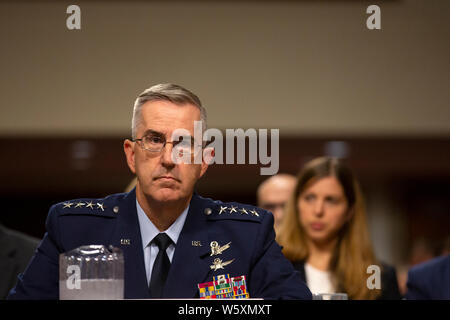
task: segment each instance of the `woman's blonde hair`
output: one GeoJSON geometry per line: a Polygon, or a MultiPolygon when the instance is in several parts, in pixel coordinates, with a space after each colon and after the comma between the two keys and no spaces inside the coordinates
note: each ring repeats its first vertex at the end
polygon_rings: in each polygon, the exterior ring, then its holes
{"type": "Polygon", "coordinates": [[[283,252],[290,261],[306,261],[309,255],[309,250],[307,244],[307,236],[299,220],[298,203],[298,198],[310,184],[324,177],[334,176],[342,186],[348,205],[348,210],[352,210],[350,219],[341,229],[338,235],[338,239],[329,267],[332,274],[334,284],[338,291],[347,293],[350,299],[375,299],[381,294],[381,290],[377,289],[369,290],[366,283],[368,275],[366,271],[369,265],[378,265],[373,250],[368,230],[362,194],[358,182],[349,168],[340,160],[336,158],[322,157],[308,162],[298,174],[296,187],[293,194],[287,204],[283,221],[276,239],[283,248],[283,252]]]}

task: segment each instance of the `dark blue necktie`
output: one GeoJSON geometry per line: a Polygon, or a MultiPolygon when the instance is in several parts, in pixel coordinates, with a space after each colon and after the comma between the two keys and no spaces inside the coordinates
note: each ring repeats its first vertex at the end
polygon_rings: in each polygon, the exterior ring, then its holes
{"type": "Polygon", "coordinates": [[[162,296],[163,290],[167,277],[170,267],[170,261],[167,254],[166,250],[172,241],[168,235],[164,233],[160,233],[151,241],[158,246],[159,251],[154,262],[151,277],[149,288],[150,296],[152,298],[161,298],[162,296]]]}

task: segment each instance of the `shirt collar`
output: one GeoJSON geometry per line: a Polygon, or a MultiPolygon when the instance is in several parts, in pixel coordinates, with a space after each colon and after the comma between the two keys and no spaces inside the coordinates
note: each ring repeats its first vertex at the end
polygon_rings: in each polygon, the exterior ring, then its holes
{"type": "MultiPolygon", "coordinates": [[[[154,238],[154,237],[160,233],[160,232],[147,216],[138,202],[136,198],[136,205],[139,223],[141,234],[143,248],[146,248],[154,238]]],[[[168,229],[164,231],[171,239],[176,246],[176,244],[178,239],[185,222],[190,204],[187,207],[175,221],[168,229]]]]}

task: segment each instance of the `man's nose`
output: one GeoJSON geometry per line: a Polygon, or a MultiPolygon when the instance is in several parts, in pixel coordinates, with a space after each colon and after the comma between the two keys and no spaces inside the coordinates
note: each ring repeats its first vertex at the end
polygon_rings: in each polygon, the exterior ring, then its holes
{"type": "Polygon", "coordinates": [[[175,164],[172,158],[173,146],[172,142],[167,142],[161,152],[162,152],[161,157],[161,162],[163,166],[167,167],[171,167],[175,166],[175,164]]]}

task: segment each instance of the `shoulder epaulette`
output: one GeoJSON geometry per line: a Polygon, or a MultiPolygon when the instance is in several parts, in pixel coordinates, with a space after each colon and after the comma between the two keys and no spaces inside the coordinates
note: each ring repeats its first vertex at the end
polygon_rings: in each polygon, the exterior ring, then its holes
{"type": "Polygon", "coordinates": [[[56,207],[61,215],[95,215],[107,217],[116,217],[119,211],[119,207],[114,205],[114,202],[110,201],[107,199],[90,199],[86,198],[84,199],[78,199],[67,201],[62,202],[57,204],[56,207]]]}
{"type": "Polygon", "coordinates": [[[220,201],[215,201],[215,205],[210,208],[205,209],[205,214],[207,214],[209,219],[216,220],[229,219],[248,220],[253,221],[260,222],[261,218],[264,213],[263,210],[257,207],[233,202],[229,203],[224,203],[220,201]],[[210,212],[206,212],[207,209],[210,212]]]}

